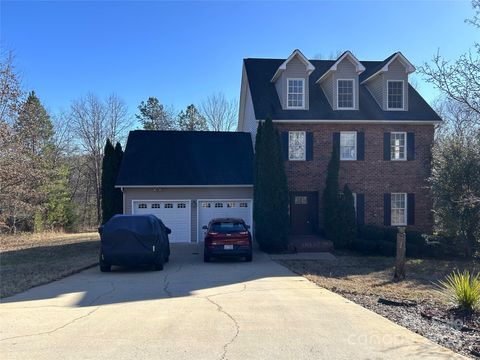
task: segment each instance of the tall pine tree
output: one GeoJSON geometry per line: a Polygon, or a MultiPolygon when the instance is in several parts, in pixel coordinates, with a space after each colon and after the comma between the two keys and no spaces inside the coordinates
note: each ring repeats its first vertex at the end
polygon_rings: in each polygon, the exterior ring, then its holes
{"type": "Polygon", "coordinates": [[[197,109],[193,104],[190,104],[185,111],[181,111],[178,117],[178,129],[185,131],[207,131],[208,129],[207,123],[205,118],[197,109]]]}
{"type": "Polygon", "coordinates": [[[264,124],[259,124],[256,140],[255,150],[254,209],[255,235],[261,249],[268,251],[281,251],[286,249],[288,245],[288,230],[289,225],[288,210],[288,188],[283,159],[279,132],[273,125],[271,119],[267,119],[264,124]]]}
{"type": "Polygon", "coordinates": [[[138,107],[139,113],[135,115],[142,125],[145,130],[172,130],[175,126],[174,122],[174,118],[172,115],[172,111],[166,108],[160,102],[156,97],[149,97],[146,102],[142,101],[138,107]]]}

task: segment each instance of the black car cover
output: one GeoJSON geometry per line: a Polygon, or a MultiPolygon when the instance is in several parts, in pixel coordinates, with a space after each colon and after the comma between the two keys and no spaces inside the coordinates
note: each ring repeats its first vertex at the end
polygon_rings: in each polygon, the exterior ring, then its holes
{"type": "Polygon", "coordinates": [[[119,265],[130,266],[154,264],[164,256],[163,252],[165,248],[163,242],[168,241],[162,233],[163,230],[159,222],[154,215],[116,215],[104,224],[100,230],[101,238],[101,250],[104,261],[111,265],[119,265]]]}

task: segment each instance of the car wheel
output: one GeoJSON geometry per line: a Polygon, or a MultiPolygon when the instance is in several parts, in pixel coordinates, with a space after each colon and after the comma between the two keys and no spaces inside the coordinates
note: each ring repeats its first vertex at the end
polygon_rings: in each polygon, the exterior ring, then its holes
{"type": "Polygon", "coordinates": [[[99,263],[101,273],[102,272],[110,272],[111,270],[111,265],[107,264],[103,259],[102,254],[100,254],[99,263]]]}
{"type": "Polygon", "coordinates": [[[254,255],[250,254],[249,255],[245,257],[245,261],[247,262],[251,262],[253,257],[253,256],[254,255]]]}

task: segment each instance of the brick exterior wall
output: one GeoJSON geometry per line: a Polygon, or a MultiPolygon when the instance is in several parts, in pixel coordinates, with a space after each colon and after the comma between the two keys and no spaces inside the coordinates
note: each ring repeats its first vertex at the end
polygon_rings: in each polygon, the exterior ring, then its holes
{"type": "Polygon", "coordinates": [[[286,161],[285,165],[288,181],[289,191],[319,191],[319,223],[322,228],[322,195],[325,184],[327,166],[331,155],[333,132],[348,131],[363,131],[365,135],[365,161],[340,161],[339,181],[341,189],[346,182],[353,192],[365,194],[365,224],[384,225],[383,193],[402,192],[415,194],[415,225],[408,227],[426,233],[431,233],[433,225],[432,202],[427,182],[431,169],[431,150],[434,134],[434,125],[361,124],[357,125],[343,124],[276,124],[279,131],[302,131],[313,132],[313,161],[286,161]],[[396,131],[415,132],[415,160],[407,161],[383,161],[383,142],[384,132],[393,132],[396,131]]]}

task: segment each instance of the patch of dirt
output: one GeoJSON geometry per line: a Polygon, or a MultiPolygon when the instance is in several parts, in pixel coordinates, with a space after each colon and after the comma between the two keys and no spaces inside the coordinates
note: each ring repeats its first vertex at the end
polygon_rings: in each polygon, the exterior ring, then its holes
{"type": "Polygon", "coordinates": [[[318,285],[335,292],[356,303],[381,315],[400,325],[405,327],[441,345],[467,356],[480,359],[480,316],[478,312],[469,316],[452,308],[452,305],[447,303],[443,295],[439,292],[434,284],[455,269],[475,271],[479,270],[478,262],[468,261],[418,260],[408,259],[406,268],[407,280],[400,282],[393,282],[394,259],[382,257],[339,256],[336,260],[328,261],[315,261],[285,260],[280,262],[293,271],[304,276],[318,285]],[[402,307],[394,303],[405,303],[402,307]],[[379,299],[385,299],[384,303],[379,302],[379,299]]]}

